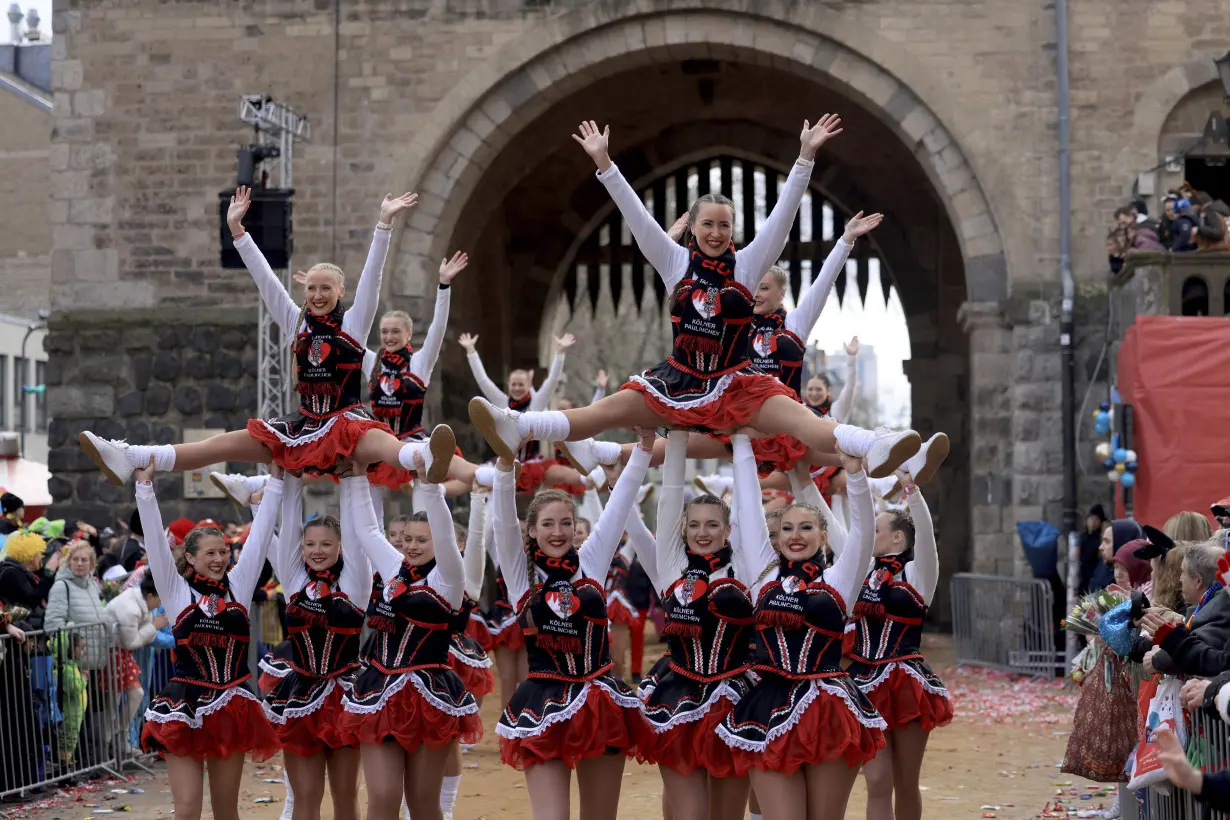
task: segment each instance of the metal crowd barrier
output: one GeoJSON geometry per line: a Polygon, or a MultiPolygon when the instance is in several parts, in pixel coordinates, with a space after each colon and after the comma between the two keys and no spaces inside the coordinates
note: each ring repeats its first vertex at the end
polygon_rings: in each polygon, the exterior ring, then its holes
{"type": "MultiPolygon", "coordinates": [[[[53,631],[28,631],[22,643],[0,633],[0,798],[34,798],[59,785],[101,776],[121,777],[125,768],[136,767],[148,770],[155,756],[141,752],[138,745],[145,707],[171,676],[171,651],[148,647],[130,653],[115,646],[111,624],[95,623],[53,631]],[[122,687],[126,656],[131,656],[141,671],[142,704],[134,721],[127,721],[126,699],[132,695],[122,687]]],[[[282,638],[275,605],[257,604],[250,610],[254,627],[248,654],[252,690],[257,691],[261,653],[272,649],[282,638]]]]}
{"type": "MultiPolygon", "coordinates": [[[[1193,765],[1207,772],[1219,771],[1230,767],[1230,725],[1202,710],[1188,715],[1191,732],[1188,745],[1188,758],[1193,765]]],[[[1225,814],[1207,809],[1192,794],[1166,784],[1166,792],[1155,788],[1149,788],[1142,817],[1148,820],[1225,820],[1225,814]]]]}
{"type": "Polygon", "coordinates": [[[1053,598],[1050,584],[1045,580],[958,573],[951,578],[953,638],[957,664],[991,667],[1026,675],[1053,677],[1064,668],[1062,645],[1056,643],[1056,625],[1053,619],[1053,598]]]}

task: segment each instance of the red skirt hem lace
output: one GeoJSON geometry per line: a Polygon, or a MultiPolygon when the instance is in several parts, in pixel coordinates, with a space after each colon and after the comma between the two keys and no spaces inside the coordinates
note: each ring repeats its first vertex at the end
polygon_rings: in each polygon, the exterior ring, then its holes
{"type": "Polygon", "coordinates": [[[463,662],[450,654],[450,666],[460,679],[464,687],[476,698],[482,697],[495,691],[495,678],[491,667],[476,667],[463,662]]]}
{"type": "Polygon", "coordinates": [[[339,733],[347,745],[379,745],[385,742],[395,742],[408,753],[414,753],[421,744],[433,749],[442,748],[455,740],[466,745],[476,744],[482,739],[483,729],[479,713],[457,716],[452,716],[428,703],[411,682],[407,680],[404,687],[390,697],[379,711],[367,713],[342,712],[339,733]]]}
{"type": "Polygon", "coordinates": [[[334,686],[318,709],[308,715],[288,719],[285,724],[271,723],[284,752],[304,756],[312,756],[326,750],[352,747],[358,744],[344,737],[341,728],[344,711],[342,707],[342,686],[334,686]]]}
{"type": "Polygon", "coordinates": [[[494,645],[493,637],[489,629],[485,623],[477,618],[471,617],[467,622],[464,634],[478,642],[485,651],[490,652],[494,645]]]}
{"type": "Polygon", "coordinates": [[[904,727],[916,721],[920,722],[922,730],[929,732],[936,728],[948,725],[953,719],[952,699],[925,689],[919,680],[899,667],[889,673],[888,677],[875,688],[864,694],[888,724],[887,731],[904,727]]]}
{"type": "Polygon", "coordinates": [[[773,396],[782,395],[797,401],[794,391],[770,375],[735,374],[721,395],[714,400],[698,406],[685,409],[677,408],[665,403],[643,385],[635,381],[626,382],[621,389],[633,389],[641,392],[648,407],[672,426],[707,429],[717,432],[730,432],[749,426],[751,420],[763,404],[773,396]]]}
{"type": "Polygon", "coordinates": [[[736,769],[734,751],[717,733],[717,728],[735,706],[729,699],[722,697],[717,700],[700,720],[681,724],[661,733],[650,731],[650,736],[642,744],[640,758],[642,762],[655,763],[686,776],[699,769],[715,777],[724,778],[743,776],[736,769]]]}
{"type": "Polygon", "coordinates": [[[492,648],[506,648],[512,651],[517,651],[525,648],[525,642],[524,633],[519,623],[512,623],[499,632],[491,634],[492,648]]]}
{"type": "Polygon", "coordinates": [[[517,738],[499,737],[500,755],[503,763],[520,771],[537,764],[559,760],[572,770],[580,760],[618,752],[628,757],[639,757],[641,747],[652,731],[639,708],[619,706],[602,687],[595,685],[590,688],[584,704],[567,719],[554,723],[538,734],[517,738]]]}
{"type": "Polygon", "coordinates": [[[252,761],[261,762],[274,756],[280,749],[280,744],[259,702],[247,697],[236,695],[218,711],[204,717],[200,729],[194,729],[182,721],[159,722],[150,720],[144,724],[141,737],[141,748],[157,752],[163,757],[170,756],[190,758],[201,761],[211,758],[227,759],[237,754],[246,754],[252,761]]]}
{"type": "Polygon", "coordinates": [[[546,473],[550,466],[555,466],[558,462],[553,459],[535,459],[521,463],[521,471],[516,482],[516,491],[523,494],[531,493],[544,482],[546,473]]]}
{"type": "MultiPolygon", "coordinates": [[[[796,438],[788,434],[779,434],[768,438],[758,438],[751,441],[759,476],[765,478],[777,471],[790,472],[806,455],[809,448],[796,438]]],[[[714,438],[729,446],[731,436],[724,434],[715,434],[714,438]]]]}
{"type": "Polygon", "coordinates": [[[886,742],[883,730],[863,726],[843,699],[823,692],[807,708],[795,726],[772,741],[759,753],[737,748],[732,749],[737,776],[744,776],[752,767],[789,776],[805,765],[815,765],[843,758],[849,768],[857,768],[873,759],[886,742]]]}
{"type": "Polygon", "coordinates": [[[339,460],[350,459],[358,443],[367,432],[377,429],[392,433],[386,423],[373,419],[361,419],[344,412],[336,416],[328,433],[308,443],[287,446],[261,419],[250,419],[247,424],[247,432],[271,451],[273,461],[285,470],[330,473],[339,460]]]}
{"type": "Polygon", "coordinates": [[[607,600],[607,611],[610,622],[624,625],[634,628],[644,625],[648,613],[631,610],[624,602],[616,597],[607,600]]]}

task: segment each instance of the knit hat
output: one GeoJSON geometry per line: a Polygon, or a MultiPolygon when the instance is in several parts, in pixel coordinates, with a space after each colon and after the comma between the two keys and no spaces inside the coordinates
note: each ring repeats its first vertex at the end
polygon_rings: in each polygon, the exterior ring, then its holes
{"type": "Polygon", "coordinates": [[[1137,557],[1136,550],[1142,547],[1148,546],[1149,542],[1144,539],[1136,539],[1126,543],[1115,554],[1113,563],[1122,565],[1128,572],[1130,585],[1134,588],[1138,588],[1151,579],[1151,566],[1147,560],[1137,557]]]}
{"type": "Polygon", "coordinates": [[[23,564],[35,558],[41,558],[44,553],[46,543],[42,537],[34,533],[28,532],[17,532],[9,536],[5,543],[7,556],[23,564]]]}
{"type": "Polygon", "coordinates": [[[4,492],[0,497],[0,513],[7,515],[15,512],[25,506],[23,500],[15,494],[8,492],[4,492]]]}
{"type": "Polygon", "coordinates": [[[171,523],[168,529],[170,533],[175,539],[177,544],[181,544],[185,541],[187,534],[197,527],[196,523],[189,519],[185,518],[179,518],[171,523]]]}
{"type": "Polygon", "coordinates": [[[1143,532],[1139,524],[1134,519],[1116,519],[1111,522],[1113,551],[1116,555],[1127,542],[1143,537],[1143,532]]]}

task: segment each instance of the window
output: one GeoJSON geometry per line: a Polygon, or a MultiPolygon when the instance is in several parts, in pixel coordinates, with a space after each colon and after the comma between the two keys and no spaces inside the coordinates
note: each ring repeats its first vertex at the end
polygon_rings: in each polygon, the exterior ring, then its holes
{"type": "Polygon", "coordinates": [[[13,376],[14,429],[19,432],[27,431],[27,402],[24,388],[27,382],[28,359],[15,356],[13,360],[14,365],[13,376]]]}
{"type": "Polygon", "coordinates": [[[35,432],[46,433],[48,424],[45,385],[47,362],[37,361],[35,365],[35,371],[34,386],[39,389],[34,395],[35,417],[35,432]]]}

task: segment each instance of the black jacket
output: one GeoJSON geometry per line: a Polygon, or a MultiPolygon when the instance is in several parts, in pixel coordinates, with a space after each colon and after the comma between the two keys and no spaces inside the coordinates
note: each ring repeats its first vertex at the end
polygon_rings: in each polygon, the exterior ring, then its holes
{"type": "Polygon", "coordinates": [[[34,574],[13,558],[7,558],[0,562],[0,601],[6,606],[18,606],[29,610],[30,614],[20,623],[32,630],[42,629],[45,610],[45,602],[54,582],[54,574],[44,571],[34,574]]]}
{"type": "Polygon", "coordinates": [[[1183,626],[1160,630],[1154,641],[1163,649],[1152,659],[1155,669],[1163,673],[1197,677],[1214,677],[1230,669],[1230,593],[1223,589],[1194,615],[1191,630],[1183,626]]]}
{"type": "Polygon", "coordinates": [[[123,547],[120,554],[120,563],[127,572],[131,573],[135,568],[137,563],[145,558],[145,546],[135,538],[130,537],[123,547]]]}

